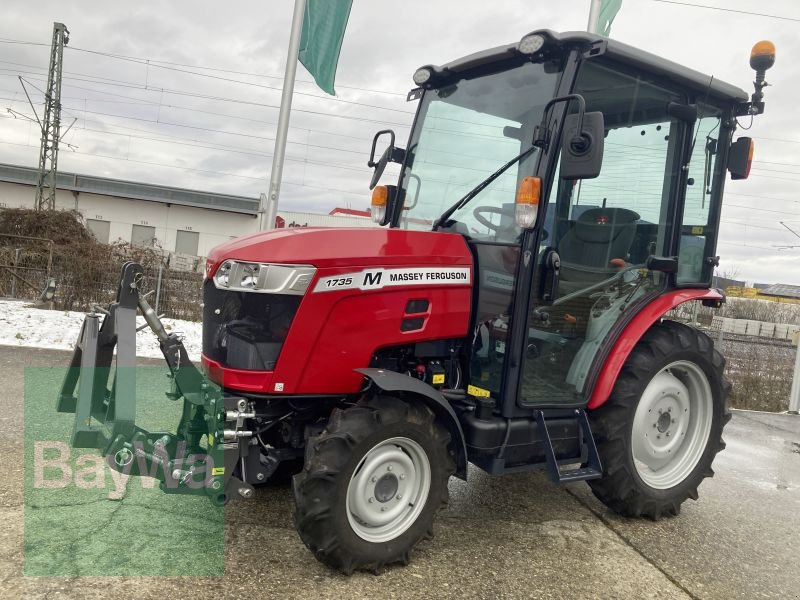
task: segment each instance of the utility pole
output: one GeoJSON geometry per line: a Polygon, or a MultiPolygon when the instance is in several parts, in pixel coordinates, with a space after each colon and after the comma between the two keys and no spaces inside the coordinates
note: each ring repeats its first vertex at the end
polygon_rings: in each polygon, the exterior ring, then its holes
{"type": "Polygon", "coordinates": [[[293,92],[297,67],[300,42],[302,32],[306,0],[295,0],[286,67],[274,149],[268,196],[262,194],[259,211],[260,217],[259,230],[269,230],[275,228],[274,216],[277,212],[285,154],[293,92]]]}
{"type": "Polygon", "coordinates": [[[587,32],[592,33],[598,33],[597,27],[601,4],[601,0],[590,0],[590,4],[589,17],[587,27],[587,32]]]}
{"type": "Polygon", "coordinates": [[[42,132],[39,160],[39,166],[35,206],[36,210],[53,210],[55,206],[58,149],[59,145],[61,108],[61,89],[64,46],[68,44],[69,38],[69,31],[63,23],[54,22],[47,86],[45,90],[45,103],[43,117],[40,124],[42,132]]]}

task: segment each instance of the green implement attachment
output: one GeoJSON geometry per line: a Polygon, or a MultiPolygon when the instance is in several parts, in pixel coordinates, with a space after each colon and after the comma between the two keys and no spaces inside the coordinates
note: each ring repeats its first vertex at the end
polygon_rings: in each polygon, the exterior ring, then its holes
{"type": "Polygon", "coordinates": [[[127,475],[156,477],[159,481],[161,489],[168,493],[206,494],[214,503],[224,503],[234,489],[240,495],[252,494],[252,486],[232,476],[238,452],[225,451],[224,427],[226,416],[226,400],[218,387],[206,379],[190,360],[179,336],[165,330],[159,318],[140,292],[144,276],[141,265],[128,261],[123,267],[116,299],[102,315],[94,312],[86,316],[57,403],[58,412],[76,414],[71,444],[75,448],[97,448],[105,455],[111,468],[127,475]],[[183,400],[183,411],[176,433],[150,432],[136,426],[136,322],[137,308],[158,339],[169,370],[171,389],[166,395],[173,401],[183,400]],[[112,367],[115,346],[116,360],[112,367]]]}

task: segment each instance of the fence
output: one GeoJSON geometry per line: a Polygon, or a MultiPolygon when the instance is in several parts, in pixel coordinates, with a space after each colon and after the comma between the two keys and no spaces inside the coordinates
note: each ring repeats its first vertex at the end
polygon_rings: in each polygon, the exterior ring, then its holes
{"type": "Polygon", "coordinates": [[[152,292],[147,298],[157,311],[167,317],[195,321],[201,320],[202,274],[195,270],[185,270],[185,265],[176,265],[172,256],[153,249],[142,249],[127,246],[115,246],[111,257],[103,256],[84,264],[84,268],[76,278],[74,271],[56,268],[53,275],[57,279],[56,307],[66,310],[89,310],[95,303],[105,307],[115,297],[122,265],[126,260],[134,260],[143,266],[144,274],[143,289],[147,293],[152,292]]]}
{"type": "Polygon", "coordinates": [[[51,272],[53,259],[53,240],[43,238],[10,234],[0,234],[0,297],[9,297],[38,298],[46,287],[48,278],[51,272]]]}
{"type": "Polygon", "coordinates": [[[50,240],[0,234],[0,296],[30,300],[37,300],[46,286],[49,276],[55,279],[56,289],[52,307],[62,310],[89,311],[95,304],[105,306],[115,298],[122,265],[126,260],[133,260],[143,265],[145,277],[144,289],[155,292],[148,297],[153,305],[158,300],[158,313],[173,318],[197,321],[201,319],[202,274],[200,270],[200,259],[167,253],[153,248],[138,248],[129,244],[62,246],[54,246],[50,240]]]}
{"type": "Polygon", "coordinates": [[[800,325],[776,323],[711,315],[693,321],[691,317],[703,315],[700,311],[693,308],[690,302],[682,308],[670,314],[670,318],[683,321],[704,331],[714,340],[715,346],[726,358],[725,374],[732,384],[732,405],[737,408],[783,412],[790,408],[789,401],[795,369],[797,350],[791,339],[799,334],[800,325]]]}

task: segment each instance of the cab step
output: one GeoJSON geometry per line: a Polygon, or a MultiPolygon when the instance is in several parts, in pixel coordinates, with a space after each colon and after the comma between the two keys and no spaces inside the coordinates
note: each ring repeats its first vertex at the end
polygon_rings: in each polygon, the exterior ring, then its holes
{"type": "Polygon", "coordinates": [[[575,418],[579,428],[582,448],[581,455],[587,457],[586,462],[578,468],[561,468],[558,463],[548,429],[545,411],[541,410],[537,412],[536,417],[541,440],[543,444],[547,464],[547,468],[552,480],[559,483],[567,483],[602,478],[602,466],[585,409],[575,409],[575,418]]]}

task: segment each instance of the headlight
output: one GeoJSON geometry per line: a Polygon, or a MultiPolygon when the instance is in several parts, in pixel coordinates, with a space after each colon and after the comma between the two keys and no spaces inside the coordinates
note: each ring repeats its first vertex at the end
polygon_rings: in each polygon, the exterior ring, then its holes
{"type": "Polygon", "coordinates": [[[242,266],[242,270],[241,287],[249,289],[256,289],[258,282],[261,265],[259,264],[244,263],[242,266]]]}
{"type": "Polygon", "coordinates": [[[545,38],[539,34],[529,34],[522,38],[518,45],[519,52],[523,54],[531,55],[539,51],[543,46],[545,42],[545,38]]]}
{"type": "Polygon", "coordinates": [[[300,295],[304,294],[313,278],[316,270],[313,266],[303,265],[283,265],[247,262],[232,260],[226,260],[218,268],[213,279],[215,287],[228,290],[295,295],[300,295]]]}
{"type": "Polygon", "coordinates": [[[221,288],[227,288],[232,263],[229,261],[225,261],[219,268],[214,276],[214,280],[216,287],[221,288]]]}
{"type": "Polygon", "coordinates": [[[424,84],[429,81],[432,75],[432,70],[427,67],[420,67],[413,75],[413,80],[416,85],[420,86],[424,84]]]}

